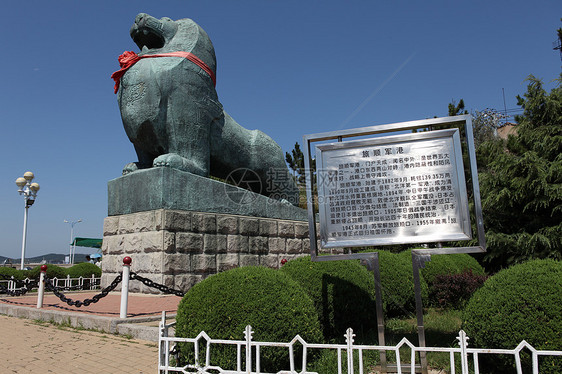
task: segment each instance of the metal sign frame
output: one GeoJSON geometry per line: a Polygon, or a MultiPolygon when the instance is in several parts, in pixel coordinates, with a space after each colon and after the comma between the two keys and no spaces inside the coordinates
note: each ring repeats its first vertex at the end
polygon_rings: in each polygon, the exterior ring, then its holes
{"type": "Polygon", "coordinates": [[[399,244],[440,242],[472,239],[469,209],[460,140],[459,129],[450,129],[396,135],[353,141],[316,145],[317,185],[319,199],[320,241],[322,248],[358,247],[399,244]],[[416,153],[420,160],[413,158],[416,153]]]}
{"type": "MultiPolygon", "coordinates": [[[[431,130],[434,125],[443,128],[451,128],[464,125],[465,138],[472,181],[472,187],[474,207],[474,216],[476,220],[476,227],[478,242],[478,246],[416,249],[416,253],[422,255],[458,253],[478,253],[486,251],[486,243],[484,233],[481,204],[472,127],[472,118],[469,114],[460,116],[446,117],[366,127],[306,135],[303,138],[305,160],[305,176],[309,224],[311,260],[316,261],[323,261],[357,259],[367,259],[372,257],[375,252],[367,253],[351,253],[319,256],[319,249],[325,249],[336,248],[336,246],[323,246],[319,248],[317,218],[312,202],[314,198],[313,192],[315,183],[311,170],[312,159],[311,145],[316,142],[324,142],[332,140],[343,142],[343,138],[355,138],[382,134],[391,135],[404,134],[407,130],[426,129],[431,130]]],[[[344,143],[368,144],[368,142],[376,142],[376,138],[366,141],[362,140],[344,143]]],[[[320,145],[325,149],[334,149],[337,145],[320,145]]],[[[422,137],[432,138],[432,131],[427,131],[422,137]]],[[[337,248],[350,247],[349,243],[345,243],[337,248]]],[[[379,245],[371,243],[362,243],[356,245],[379,245]]],[[[424,244],[428,241],[421,241],[416,243],[424,244]]],[[[413,243],[411,240],[403,244],[413,243]]],[[[464,173],[464,169],[457,172],[464,173]]],[[[468,229],[472,232],[470,224],[468,229]]],[[[463,240],[471,239],[468,237],[463,240]]],[[[466,190],[466,181],[464,186],[466,190]]]]}

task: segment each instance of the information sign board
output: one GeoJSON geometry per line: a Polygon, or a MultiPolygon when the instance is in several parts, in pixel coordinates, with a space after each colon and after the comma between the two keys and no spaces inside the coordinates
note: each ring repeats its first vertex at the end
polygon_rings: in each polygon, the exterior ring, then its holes
{"type": "Polygon", "coordinates": [[[466,240],[471,239],[471,228],[459,130],[451,129],[380,137],[364,140],[332,143],[316,145],[318,198],[321,247],[327,248],[466,240]]]}

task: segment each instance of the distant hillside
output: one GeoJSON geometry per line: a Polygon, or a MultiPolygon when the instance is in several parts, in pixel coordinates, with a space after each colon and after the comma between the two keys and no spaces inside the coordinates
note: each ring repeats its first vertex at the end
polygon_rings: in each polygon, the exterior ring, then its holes
{"type": "MultiPolygon", "coordinates": [[[[41,263],[44,259],[47,263],[54,264],[60,264],[64,263],[65,256],[69,256],[66,254],[57,254],[52,253],[48,254],[34,257],[26,257],[26,263],[41,263]]],[[[0,266],[7,260],[13,264],[20,264],[21,259],[19,258],[15,259],[11,259],[0,255],[0,266]]],[[[85,256],[87,254],[76,253],[74,259],[74,263],[82,262],[86,261],[85,256]]]]}

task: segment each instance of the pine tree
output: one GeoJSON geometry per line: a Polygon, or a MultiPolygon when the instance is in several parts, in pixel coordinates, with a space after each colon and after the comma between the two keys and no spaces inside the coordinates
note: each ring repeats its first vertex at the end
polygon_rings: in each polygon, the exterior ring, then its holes
{"type": "Polygon", "coordinates": [[[465,100],[461,99],[457,105],[453,99],[452,102],[448,104],[448,116],[455,116],[459,115],[468,114],[468,111],[465,110],[465,106],[464,101],[465,100]]]}
{"type": "Polygon", "coordinates": [[[549,258],[562,259],[562,95],[561,78],[558,86],[547,93],[541,81],[530,75],[527,90],[523,97],[518,96],[518,103],[524,111],[522,115],[516,116],[517,127],[517,135],[510,135],[507,140],[493,139],[485,142],[477,149],[480,185],[484,220],[488,245],[488,252],[484,257],[484,262],[488,269],[493,271],[534,258],[549,258]]]}
{"type": "MultiPolygon", "coordinates": [[[[299,142],[296,142],[294,148],[291,153],[286,152],[286,161],[292,171],[295,178],[299,186],[303,186],[305,183],[305,168],[304,155],[300,148],[299,142]]],[[[315,159],[312,159],[311,169],[312,169],[313,176],[315,175],[316,165],[315,159]]]]}

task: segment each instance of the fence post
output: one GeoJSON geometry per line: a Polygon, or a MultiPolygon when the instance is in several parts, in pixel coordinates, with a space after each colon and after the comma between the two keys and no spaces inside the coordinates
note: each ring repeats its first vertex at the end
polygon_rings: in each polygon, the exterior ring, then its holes
{"type": "Polygon", "coordinates": [[[252,348],[251,344],[253,336],[253,333],[251,325],[247,325],[244,332],[245,337],[246,341],[246,373],[249,374],[252,372],[252,352],[251,348],[252,348]]]}
{"type": "Polygon", "coordinates": [[[166,324],[166,311],[162,311],[162,315],[161,320],[159,324],[159,347],[158,345],[159,353],[159,360],[158,364],[159,368],[163,366],[165,367],[164,372],[168,374],[169,360],[169,354],[170,356],[169,347],[169,341],[161,339],[169,336],[168,331],[166,324]]]}
{"type": "Polygon", "coordinates": [[[468,339],[469,339],[464,330],[460,330],[459,335],[456,340],[459,340],[459,345],[461,349],[461,366],[462,374],[469,374],[468,359],[468,351],[467,353],[468,339]]]}
{"type": "Polygon", "coordinates": [[[123,266],[121,296],[120,314],[120,318],[127,318],[128,298],[128,293],[130,273],[130,266],[132,261],[131,257],[127,256],[123,260],[123,266]]]}
{"type": "Polygon", "coordinates": [[[43,264],[45,265],[41,265],[40,272],[40,277],[38,291],[37,305],[35,306],[39,309],[42,308],[43,304],[44,295],[45,283],[45,278],[47,269],[47,265],[43,264]]]}

